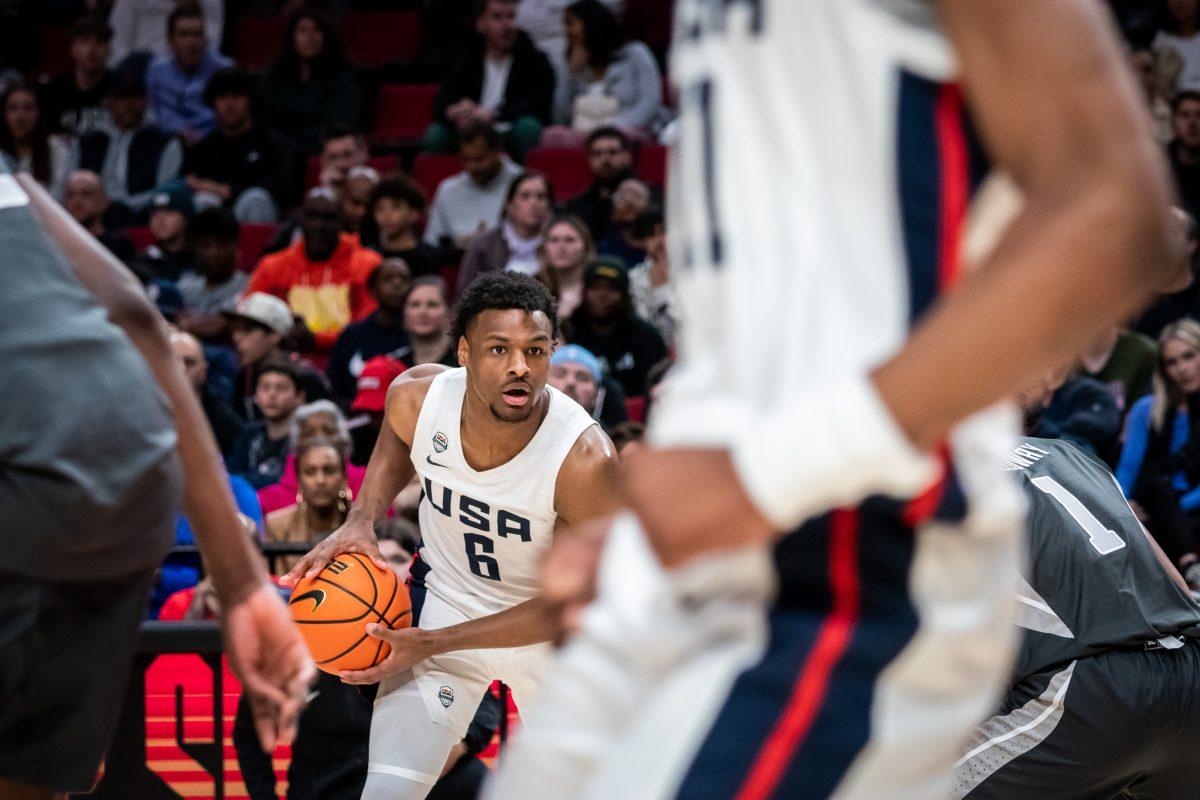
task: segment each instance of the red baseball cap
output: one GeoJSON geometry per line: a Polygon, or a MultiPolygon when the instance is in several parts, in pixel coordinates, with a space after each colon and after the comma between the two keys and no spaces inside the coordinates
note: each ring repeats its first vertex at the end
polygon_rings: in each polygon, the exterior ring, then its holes
{"type": "Polygon", "coordinates": [[[406,370],[407,366],[403,361],[388,355],[372,357],[363,367],[357,382],[357,392],[350,408],[357,411],[384,411],[386,395],[392,381],[406,370]]]}

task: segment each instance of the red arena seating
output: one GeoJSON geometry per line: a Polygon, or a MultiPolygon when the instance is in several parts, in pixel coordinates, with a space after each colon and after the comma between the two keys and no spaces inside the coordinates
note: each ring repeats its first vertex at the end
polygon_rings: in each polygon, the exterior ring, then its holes
{"type": "Polygon", "coordinates": [[[342,27],[346,50],[355,64],[361,68],[379,67],[394,61],[414,61],[419,54],[421,43],[420,11],[403,12],[351,13],[346,15],[342,27]]]}
{"type": "Polygon", "coordinates": [[[240,224],[239,229],[239,269],[250,273],[257,265],[263,251],[276,234],[277,226],[273,224],[240,224]]]}
{"type": "Polygon", "coordinates": [[[629,419],[634,422],[645,423],[646,398],[641,396],[626,397],[626,408],[629,419]]]}
{"type": "Polygon", "coordinates": [[[286,18],[277,16],[246,16],[238,21],[233,37],[232,56],[239,66],[245,69],[255,71],[264,69],[274,61],[285,34],[286,18]]]}
{"type": "Polygon", "coordinates": [[[40,27],[37,33],[37,61],[34,74],[41,76],[52,76],[70,70],[72,66],[70,58],[70,28],[66,26],[55,26],[45,25],[40,27]]]}
{"type": "MultiPolygon", "coordinates": [[[[378,172],[381,177],[388,177],[400,171],[400,164],[399,157],[395,155],[381,155],[379,156],[371,156],[368,160],[367,164],[378,172]]],[[[320,175],[320,156],[310,156],[306,163],[305,176],[305,190],[310,189],[317,185],[320,175]]]]}
{"type": "Polygon", "coordinates": [[[140,254],[155,241],[153,234],[148,227],[132,227],[124,229],[124,232],[134,246],[136,252],[140,254]]]}
{"type": "Polygon", "coordinates": [[[379,143],[416,142],[420,140],[433,120],[433,103],[438,90],[438,85],[386,85],[381,88],[378,99],[374,126],[370,136],[373,142],[379,143]]]}
{"type": "Polygon", "coordinates": [[[660,187],[665,186],[668,149],[662,146],[654,145],[644,145],[638,150],[637,173],[642,180],[651,185],[660,187]]]}
{"type": "Polygon", "coordinates": [[[592,176],[589,168],[585,151],[579,148],[553,148],[539,147],[529,151],[525,165],[531,170],[540,171],[546,175],[554,189],[556,200],[561,201],[574,197],[588,188],[592,181],[592,176]]]}
{"type": "Polygon", "coordinates": [[[431,202],[438,185],[446,178],[462,170],[462,166],[458,156],[453,154],[439,154],[421,153],[414,160],[412,170],[412,178],[425,192],[431,202]]]}

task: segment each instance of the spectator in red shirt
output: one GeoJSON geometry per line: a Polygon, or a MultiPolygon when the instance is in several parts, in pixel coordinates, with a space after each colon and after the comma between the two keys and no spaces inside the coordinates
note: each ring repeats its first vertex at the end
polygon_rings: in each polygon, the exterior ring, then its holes
{"type": "Polygon", "coordinates": [[[367,286],[371,274],[381,261],[380,255],[362,246],[357,235],[341,233],[341,208],[336,194],[328,189],[319,187],[308,192],[302,210],[302,238],[285,250],[263,257],[251,278],[247,292],[264,292],[284,299],[307,329],[309,344],[304,348],[321,356],[327,355],[343,329],[351,322],[362,318],[375,309],[375,303],[367,286]]]}

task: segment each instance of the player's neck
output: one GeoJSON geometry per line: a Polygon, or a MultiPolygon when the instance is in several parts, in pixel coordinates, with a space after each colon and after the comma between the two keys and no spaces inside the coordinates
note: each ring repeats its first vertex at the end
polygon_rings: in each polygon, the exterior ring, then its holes
{"type": "Polygon", "coordinates": [[[460,435],[464,456],[469,466],[476,471],[483,471],[499,467],[516,457],[533,438],[548,412],[549,396],[544,389],[531,400],[536,405],[527,419],[517,422],[504,421],[497,418],[481,399],[468,390],[463,403],[460,435]]]}

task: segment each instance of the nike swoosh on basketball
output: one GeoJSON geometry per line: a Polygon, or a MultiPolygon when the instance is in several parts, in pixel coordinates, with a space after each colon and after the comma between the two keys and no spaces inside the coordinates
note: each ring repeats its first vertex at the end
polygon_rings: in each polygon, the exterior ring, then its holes
{"type": "Polygon", "coordinates": [[[446,468],[447,465],[442,464],[432,461],[431,456],[427,455],[426,458],[427,463],[434,466],[439,467],[446,468]]]}
{"type": "Polygon", "coordinates": [[[303,600],[310,599],[315,601],[313,612],[323,603],[326,596],[325,590],[317,589],[305,593],[291,599],[288,605],[293,605],[303,600]]]}

